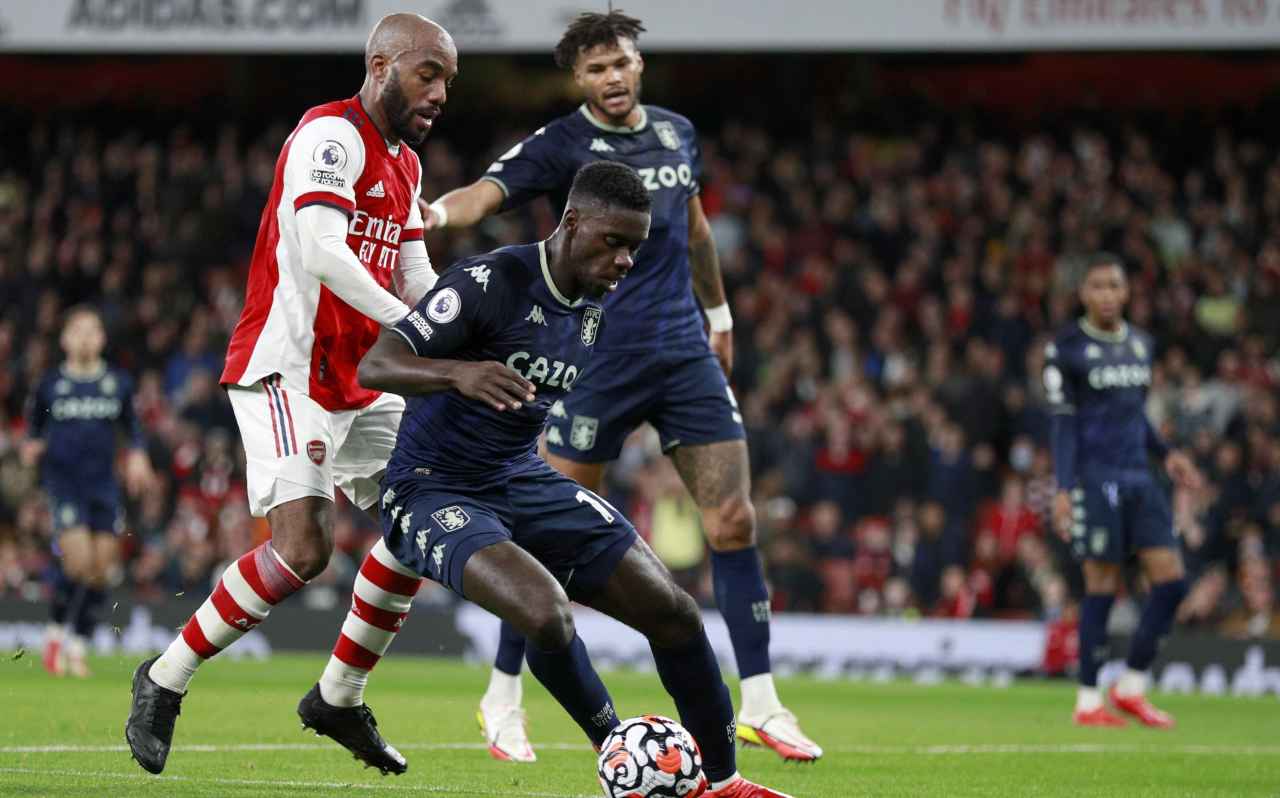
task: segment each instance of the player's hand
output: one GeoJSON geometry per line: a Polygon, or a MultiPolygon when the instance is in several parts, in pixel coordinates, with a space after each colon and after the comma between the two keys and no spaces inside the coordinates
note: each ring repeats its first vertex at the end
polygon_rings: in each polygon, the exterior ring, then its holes
{"type": "Polygon", "coordinates": [[[124,473],[126,489],[131,496],[138,497],[152,486],[155,477],[147,454],[143,450],[135,449],[128,453],[124,466],[124,473]]]}
{"type": "Polygon", "coordinates": [[[30,439],[23,442],[20,448],[19,453],[20,461],[24,467],[31,468],[35,466],[45,450],[46,444],[43,439],[30,439]]]}
{"type": "Polygon", "coordinates": [[[733,362],[733,336],[731,330],[722,332],[709,332],[709,339],[710,348],[717,358],[727,378],[731,377],[733,362]]]}
{"type": "Polygon", "coordinates": [[[1054,497],[1052,508],[1053,524],[1056,532],[1064,542],[1069,542],[1071,538],[1071,529],[1074,521],[1073,512],[1073,504],[1070,493],[1066,491],[1060,491],[1054,497]]]}
{"type": "Polygon", "coordinates": [[[517,372],[501,363],[494,361],[460,363],[454,381],[454,388],[465,397],[483,402],[499,411],[519,409],[524,403],[534,401],[536,386],[517,372]]]}
{"type": "Polygon", "coordinates": [[[1167,455],[1165,461],[1165,468],[1171,480],[1178,486],[1191,491],[1198,491],[1202,485],[1202,478],[1192,459],[1182,451],[1174,450],[1167,455]]]}
{"type": "Polygon", "coordinates": [[[420,210],[424,224],[424,229],[428,231],[434,230],[440,227],[438,216],[425,199],[419,198],[418,201],[420,210]]]}

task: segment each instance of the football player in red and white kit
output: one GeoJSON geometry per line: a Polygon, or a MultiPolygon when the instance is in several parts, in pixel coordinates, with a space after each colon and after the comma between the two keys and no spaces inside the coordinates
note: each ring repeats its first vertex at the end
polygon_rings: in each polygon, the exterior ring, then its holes
{"type": "MultiPolygon", "coordinates": [[[[413,148],[425,139],[445,103],[447,89],[457,72],[457,51],[450,35],[436,23],[414,14],[392,14],[375,25],[365,49],[366,76],[358,96],[309,109],[283,146],[254,250],[243,312],[231,339],[221,380],[230,398],[246,450],[249,501],[254,515],[268,517],[273,538],[229,565],[209,597],[161,656],[141,663],[135,674],[126,736],[134,758],[149,772],[160,773],[167,759],[180,702],[197,667],[264,620],[270,609],[325,569],[333,547],[332,519],[335,484],[362,510],[375,505],[379,478],[391,453],[404,403],[400,397],[360,388],[356,376],[357,364],[384,328],[403,320],[436,280],[422,239],[423,223],[416,200],[421,193],[421,164],[413,148]]],[[[335,708],[330,720],[374,750],[384,771],[403,771],[403,757],[381,741],[367,706],[335,708]]]]}

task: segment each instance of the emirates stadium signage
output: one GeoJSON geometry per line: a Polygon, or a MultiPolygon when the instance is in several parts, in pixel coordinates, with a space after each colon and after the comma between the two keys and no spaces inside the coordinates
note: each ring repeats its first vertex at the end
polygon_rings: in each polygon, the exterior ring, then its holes
{"type": "MultiPolygon", "coordinates": [[[[749,51],[831,50],[1035,50],[1215,48],[1219,49],[1273,47],[1280,43],[1280,0],[894,0],[808,0],[801,4],[731,0],[647,0],[634,9],[649,28],[642,42],[648,50],[749,51]]],[[[361,52],[370,26],[383,15],[406,8],[399,0],[6,0],[0,4],[0,51],[25,52],[79,51],[84,52],[361,52]]],[[[463,52],[548,52],[558,39],[568,19],[580,5],[556,0],[524,0],[517,4],[486,0],[424,0],[413,7],[451,30],[463,52]]]]}

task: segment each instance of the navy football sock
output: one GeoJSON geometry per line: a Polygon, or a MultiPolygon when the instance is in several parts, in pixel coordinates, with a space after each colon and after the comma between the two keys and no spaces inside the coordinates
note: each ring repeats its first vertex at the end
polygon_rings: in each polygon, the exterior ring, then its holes
{"type": "Polygon", "coordinates": [[[770,638],[769,611],[769,598],[757,549],[753,546],[742,550],[727,552],[712,552],[711,558],[714,588],[717,605],[726,623],[734,650],[740,679],[770,672],[769,644],[770,638]]]}
{"type": "Polygon", "coordinates": [[[1174,616],[1179,605],[1188,592],[1188,587],[1184,578],[1154,585],[1151,590],[1147,605],[1142,614],[1136,631],[1132,639],[1126,663],[1129,668],[1135,671],[1146,671],[1155,659],[1160,641],[1170,630],[1174,616]]]}
{"type": "Polygon", "coordinates": [[[527,646],[527,658],[531,671],[583,730],[596,746],[600,746],[619,721],[611,698],[589,659],[585,646],[577,634],[567,648],[556,651],[543,651],[532,645],[527,646]]]}
{"type": "Polygon", "coordinates": [[[100,609],[105,602],[106,594],[104,590],[92,588],[86,588],[82,600],[79,605],[79,611],[77,615],[72,621],[75,634],[87,639],[91,638],[96,628],[100,609]]]}
{"type": "Polygon", "coordinates": [[[509,675],[516,676],[520,675],[525,654],[526,643],[523,635],[514,626],[503,620],[501,627],[499,644],[493,667],[509,675]]]}
{"type": "Polygon", "coordinates": [[[1079,683],[1086,687],[1096,687],[1099,668],[1107,652],[1107,621],[1116,596],[1108,594],[1086,594],[1081,604],[1079,628],[1079,683]]]}
{"type": "Polygon", "coordinates": [[[51,580],[51,595],[50,618],[52,623],[59,626],[65,625],[68,619],[68,612],[76,586],[69,579],[59,565],[55,567],[51,580]]]}
{"type": "Polygon", "coordinates": [[[651,648],[662,683],[673,699],[682,723],[698,743],[702,753],[705,771],[710,782],[722,781],[736,773],[736,761],[733,707],[729,691],[722,678],[717,660],[704,630],[691,643],[675,648],[651,648]]]}

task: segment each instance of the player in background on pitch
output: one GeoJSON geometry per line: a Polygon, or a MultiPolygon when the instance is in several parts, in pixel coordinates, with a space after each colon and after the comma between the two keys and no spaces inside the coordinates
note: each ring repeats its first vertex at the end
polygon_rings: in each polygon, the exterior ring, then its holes
{"type": "Polygon", "coordinates": [[[85,651],[106,601],[109,582],[119,558],[119,535],[125,530],[115,469],[118,436],[123,432],[129,441],[123,472],[126,490],[136,497],[151,484],[153,476],[138,420],[133,409],[133,381],[124,371],[108,365],[102,356],[107,340],[100,315],[85,305],[67,312],[60,341],[67,359],[43,378],[31,398],[27,436],[20,453],[27,467],[40,464],[42,486],[50,506],[54,528],[53,549],[58,558],[43,659],[44,668],[54,675],[89,676],[85,651]]]}
{"type": "MultiPolygon", "coordinates": [[[[648,638],[662,684],[672,696],[682,723],[701,745],[711,798],[787,798],[781,793],[751,783],[737,773],[733,706],[695,604],[616,508],[547,464],[536,448],[551,409],[573,389],[611,320],[598,299],[620,289],[650,231],[651,197],[639,176],[625,164],[591,163],[577,172],[558,228],[545,242],[504,248],[453,264],[411,316],[383,334],[359,365],[361,383],[409,397],[396,446],[388,465],[381,498],[383,542],[397,576],[426,576],[504,619],[527,636],[529,667],[598,749],[620,719],[576,632],[569,601],[579,601],[630,625],[648,638]]],[[[378,607],[387,591],[357,581],[355,608],[342,628],[374,663],[395,634],[404,615],[378,607]]],[[[331,712],[320,683],[300,701],[299,714],[307,726],[331,712]]]]}
{"type": "MultiPolygon", "coordinates": [[[[772,679],[769,651],[769,597],[757,549],[745,431],[728,379],[733,362],[731,322],[710,227],[699,200],[701,159],[696,130],[685,116],[638,102],[644,61],[636,47],[642,22],[617,11],[581,14],[569,26],[555,50],[556,64],[571,71],[586,100],[577,110],[546,125],[501,156],[477,182],[439,197],[423,214],[427,229],[468,226],[546,194],[560,212],[574,174],[581,165],[602,159],[634,167],[654,198],[652,230],[629,280],[605,300],[610,317],[590,369],[562,403],[552,408],[546,439],[551,466],[598,493],[608,463],[618,457],[625,438],[646,420],[654,427],[699,510],[710,547],[715,597],[728,628],[741,682],[738,736],[746,743],[768,746],[787,760],[814,761],[823,750],[802,732],[794,715],[781,704],[772,679]],[[699,303],[705,308],[711,334],[707,336],[699,303]]],[[[478,714],[494,757],[525,762],[535,760],[524,725],[520,673],[526,644],[510,625],[504,624],[494,668],[478,714]]]]}
{"type": "Polygon", "coordinates": [[[1107,623],[1127,558],[1135,552],[1150,586],[1148,601],[1132,639],[1124,673],[1108,692],[1112,705],[1150,727],[1171,728],[1174,718],[1152,706],[1145,696],[1149,669],[1188,589],[1169,499],[1151,469],[1149,459],[1155,456],[1178,487],[1195,490],[1201,478],[1188,455],[1166,447],[1144,413],[1154,348],[1151,337],[1126,323],[1123,315],[1128,296],[1127,278],[1119,258],[1103,253],[1091,259],[1079,292],[1086,315],[1064,329],[1047,349],[1044,382],[1052,413],[1052,449],[1058,490],[1053,507],[1055,526],[1082,562],[1085,584],[1079,624],[1080,681],[1073,721],[1080,726],[1124,726],[1124,719],[1108,711],[1098,687],[1098,671],[1107,650],[1107,623]]]}
{"type": "MultiPolygon", "coordinates": [[[[422,168],[413,147],[424,141],[446,102],[447,89],[457,72],[457,51],[447,31],[416,14],[391,14],[374,25],[365,52],[366,78],[357,96],[309,109],[282,148],[252,259],[244,309],[230,342],[221,381],[227,390],[246,450],[248,491],[252,514],[269,518],[272,539],[230,564],[212,593],[162,655],[138,666],[126,734],[134,758],[148,771],[159,774],[166,762],[181,701],[197,668],[265,619],[271,609],[324,570],[332,551],[335,484],[358,508],[375,512],[378,484],[393,447],[404,400],[359,386],[355,369],[382,330],[408,317],[411,308],[388,289],[415,303],[434,283],[419,208],[422,168]]],[[[368,707],[360,705],[329,715],[327,732],[378,752],[383,770],[403,771],[405,760],[382,742],[368,707]]]]}

